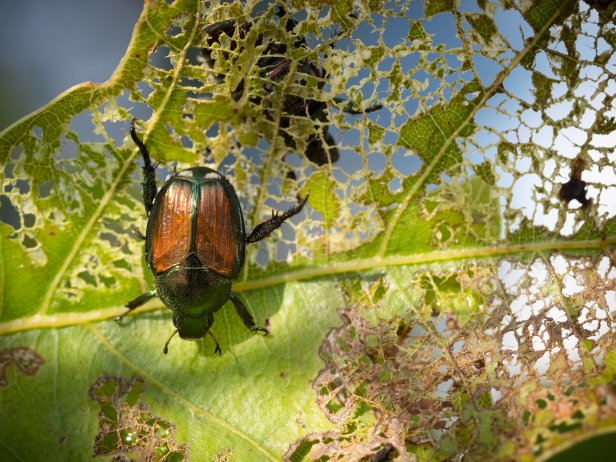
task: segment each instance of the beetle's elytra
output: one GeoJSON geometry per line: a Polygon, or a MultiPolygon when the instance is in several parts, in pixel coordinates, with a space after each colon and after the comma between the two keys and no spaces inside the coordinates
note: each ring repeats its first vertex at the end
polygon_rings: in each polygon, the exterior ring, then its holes
{"type": "MultiPolygon", "coordinates": [[[[145,259],[155,281],[155,290],[141,295],[126,305],[128,309],[118,320],[153,297],[158,296],[173,313],[173,322],[176,329],[170,338],[177,332],[182,339],[196,340],[205,336],[213,323],[213,315],[230,299],[244,324],[251,330],[269,333],[265,328],[256,327],[254,320],[240,299],[231,292],[232,281],[237,277],[244,263],[246,244],[260,241],[268,236],[288,219],[301,211],[308,198],[300,199],[298,205],[281,214],[274,213],[270,219],[260,224],[247,236],[240,204],[234,189],[227,179],[217,171],[204,167],[193,167],[176,174],[166,182],[158,192],[155,180],[155,166],[144,143],[137,137],[133,119],[130,132],[144,159],[143,197],[148,220],[145,242],[145,259]]],[[[221,353],[215,338],[216,352],[221,353]]],[[[164,352],[168,353],[166,341],[164,352]]]]}
{"type": "Polygon", "coordinates": [[[243,265],[243,255],[245,250],[243,217],[239,203],[232,186],[220,173],[205,167],[194,167],[176,174],[159,192],[152,210],[152,218],[149,222],[147,233],[156,238],[146,242],[146,260],[153,274],[160,274],[170,269],[193,254],[203,267],[207,267],[228,278],[234,279],[243,265]]]}

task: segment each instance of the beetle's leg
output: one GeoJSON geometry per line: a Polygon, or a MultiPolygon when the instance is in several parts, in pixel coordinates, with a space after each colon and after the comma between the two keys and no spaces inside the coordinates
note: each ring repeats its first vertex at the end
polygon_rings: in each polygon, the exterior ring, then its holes
{"type": "Polygon", "coordinates": [[[246,237],[246,243],[254,243],[260,241],[269,236],[272,232],[278,228],[289,218],[297,214],[302,210],[308,199],[309,195],[304,198],[298,197],[298,205],[289,209],[281,214],[278,214],[278,212],[272,211],[272,217],[268,220],[256,226],[250,234],[250,235],[246,237]]]}
{"type": "Polygon", "coordinates": [[[130,230],[133,235],[142,240],[145,240],[146,238],[140,230],[133,225],[131,225],[130,230]]]}
{"type": "Polygon", "coordinates": [[[143,198],[146,212],[148,216],[152,208],[157,191],[155,172],[156,164],[152,163],[150,155],[145,145],[138,136],[135,129],[135,123],[137,119],[132,118],[130,133],[133,140],[138,147],[144,160],[143,173],[143,198]]]}
{"type": "Polygon", "coordinates": [[[265,328],[261,327],[257,327],[253,318],[241,300],[235,294],[231,293],[230,298],[235,307],[236,311],[243,322],[248,329],[252,331],[258,331],[263,332],[266,336],[270,332],[265,328]]]}
{"type": "Polygon", "coordinates": [[[154,291],[147,292],[132,300],[126,304],[127,311],[121,315],[113,319],[117,322],[120,322],[125,316],[138,307],[144,304],[152,298],[153,298],[157,295],[156,290],[152,290],[154,291]]]}
{"type": "Polygon", "coordinates": [[[211,330],[207,332],[213,340],[215,344],[215,354],[218,354],[220,357],[222,353],[219,343],[214,335],[211,330]]]}
{"type": "Polygon", "coordinates": [[[267,78],[275,82],[280,82],[289,71],[291,62],[290,59],[276,58],[275,62],[272,64],[264,67],[263,75],[267,78]]]}
{"type": "Polygon", "coordinates": [[[337,97],[333,98],[334,102],[339,103],[348,103],[343,109],[343,111],[351,115],[355,115],[373,112],[382,109],[383,106],[380,104],[376,104],[367,108],[363,110],[358,110],[354,108],[353,103],[348,101],[343,98],[337,97]]]}

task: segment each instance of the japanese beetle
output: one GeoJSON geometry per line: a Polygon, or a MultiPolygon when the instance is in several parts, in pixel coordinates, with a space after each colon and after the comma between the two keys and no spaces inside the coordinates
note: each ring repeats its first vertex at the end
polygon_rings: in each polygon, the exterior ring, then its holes
{"type": "Polygon", "coordinates": [[[155,289],[136,298],[125,306],[129,309],[115,320],[119,321],[131,311],[157,295],[173,313],[173,322],[176,329],[164,346],[164,354],[168,352],[168,343],[177,332],[182,339],[193,340],[201,339],[209,332],[216,345],[215,353],[221,353],[218,343],[209,330],[214,320],[213,315],[230,299],[244,324],[251,330],[269,334],[267,329],[256,326],[254,320],[238,296],[231,292],[232,281],[236,279],[244,264],[246,244],[255,243],[267,237],[287,220],[302,210],[308,198],[298,198],[298,205],[281,214],[273,212],[270,219],[258,225],[250,234],[246,235],[241,207],[233,186],[221,173],[206,167],[194,167],[178,172],[167,181],[158,192],[155,179],[155,166],[152,162],[148,150],[135,131],[135,119],[132,120],[130,132],[132,139],[139,148],[144,161],[143,172],[143,199],[148,219],[146,235],[140,235],[145,241],[145,260],[154,277],[155,289]]]}
{"type": "MultiPolygon", "coordinates": [[[[339,153],[334,139],[329,132],[329,120],[326,102],[287,93],[283,103],[282,114],[279,121],[279,132],[290,149],[296,149],[296,142],[288,132],[291,118],[301,116],[311,119],[315,122],[315,133],[311,134],[307,141],[304,153],[309,160],[320,166],[330,162],[335,163],[339,158],[339,153]]],[[[207,66],[211,68],[215,67],[215,58],[211,48],[215,43],[219,43],[223,34],[230,36],[229,49],[236,56],[240,56],[238,51],[252,26],[248,21],[238,26],[235,20],[225,20],[205,27],[203,31],[206,45],[202,50],[202,55],[207,66]]],[[[262,78],[267,81],[280,82],[291,70],[292,60],[286,57],[287,45],[259,35],[254,46],[260,46],[267,42],[263,55],[258,59],[256,64],[262,78]]],[[[317,90],[322,90],[327,76],[324,70],[306,58],[298,62],[296,69],[297,74],[319,78],[317,90]]],[[[286,29],[289,33],[297,26],[297,22],[286,14],[285,10],[278,6],[277,15],[281,20],[286,17],[286,29]]],[[[359,114],[372,112],[383,108],[379,103],[362,111],[354,110],[350,103],[343,110],[350,114],[359,114]]],[[[245,83],[243,78],[230,94],[234,101],[239,101],[244,93],[245,83]]],[[[303,37],[299,37],[294,44],[294,48],[302,48],[309,52],[308,45],[303,37]]],[[[250,101],[259,106],[263,99],[259,96],[251,96],[250,101]]],[[[307,79],[299,77],[298,83],[302,86],[308,85],[307,79]]],[[[224,75],[214,75],[215,80],[221,83],[224,79],[224,75]]],[[[274,90],[272,85],[266,84],[264,89],[269,92],[274,90]]],[[[275,118],[266,110],[265,114],[271,119],[275,118]]],[[[334,102],[345,102],[338,98],[334,98],[334,102]]],[[[226,54],[225,59],[232,59],[230,54],[226,54]]]]}

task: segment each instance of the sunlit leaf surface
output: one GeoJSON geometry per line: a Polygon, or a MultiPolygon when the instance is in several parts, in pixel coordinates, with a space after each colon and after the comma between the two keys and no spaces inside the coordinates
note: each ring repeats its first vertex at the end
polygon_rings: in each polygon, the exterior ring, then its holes
{"type": "Polygon", "coordinates": [[[593,0],[349,2],[288,2],[285,11],[270,2],[175,2],[147,1],[125,56],[107,83],[76,85],[0,134],[0,460],[84,460],[95,454],[115,460],[421,460],[542,460],[568,444],[616,429],[616,162],[614,2],[593,0]],[[232,181],[240,197],[248,229],[295,203],[297,194],[310,194],[308,206],[268,240],[249,247],[246,266],[234,286],[258,322],[272,330],[269,338],[247,331],[229,303],[216,314],[213,329],[224,352],[219,358],[209,337],[195,343],[173,339],[166,357],[161,348],[173,329],[170,313],[157,298],[118,325],[112,320],[129,300],[153,288],[141,243],[129,229],[145,230],[140,155],[127,133],[132,116],[158,167],[158,181],[195,163],[220,170],[232,181]],[[87,123],[89,130],[75,130],[76,123],[87,123]]]}

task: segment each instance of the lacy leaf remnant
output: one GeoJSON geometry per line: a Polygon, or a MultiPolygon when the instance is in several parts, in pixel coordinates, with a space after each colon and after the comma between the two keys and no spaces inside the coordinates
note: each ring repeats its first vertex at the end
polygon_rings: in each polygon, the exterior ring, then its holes
{"type": "Polygon", "coordinates": [[[353,308],[339,310],[344,325],[329,332],[319,352],[326,364],[313,383],[319,407],[328,419],[341,427],[340,431],[306,435],[286,452],[288,460],[315,460],[325,456],[334,459],[351,453],[356,460],[373,455],[376,449],[390,443],[396,451],[398,461],[413,460],[411,454],[422,455],[430,460],[448,460],[462,453],[474,460],[518,459],[539,455],[565,441],[592,429],[597,420],[608,422],[616,415],[616,340],[614,333],[616,269],[608,258],[567,260],[560,255],[547,259],[536,259],[530,266],[503,261],[495,268],[468,267],[465,271],[437,276],[433,273],[418,274],[407,283],[423,294],[422,298],[397,316],[375,322],[379,304],[370,309],[353,308]],[[472,301],[461,313],[452,294],[461,294],[472,301]],[[473,306],[482,308],[475,317],[464,316],[473,306]]]}
{"type": "Polygon", "coordinates": [[[99,432],[95,439],[93,451],[95,456],[115,456],[114,460],[154,460],[168,462],[188,461],[188,449],[186,445],[178,445],[175,440],[175,426],[169,422],[152,414],[148,407],[141,403],[140,398],[145,388],[145,382],[139,377],[134,377],[129,381],[121,377],[103,376],[89,389],[90,397],[99,404],[99,432]]]}

